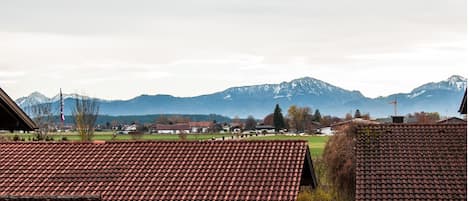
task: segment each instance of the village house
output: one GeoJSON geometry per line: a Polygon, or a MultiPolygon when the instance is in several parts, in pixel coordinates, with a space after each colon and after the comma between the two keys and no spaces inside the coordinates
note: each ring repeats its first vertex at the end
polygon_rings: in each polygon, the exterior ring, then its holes
{"type": "Polygon", "coordinates": [[[274,126],[268,125],[257,125],[255,128],[255,132],[258,134],[267,134],[276,133],[275,128],[274,126]]]}
{"type": "Polygon", "coordinates": [[[333,135],[333,132],[331,127],[329,126],[324,126],[326,127],[322,127],[318,128],[318,132],[319,132],[318,134],[322,135],[329,136],[333,135]]]}
{"type": "Polygon", "coordinates": [[[214,125],[214,123],[209,121],[204,121],[206,122],[189,122],[190,130],[191,128],[191,133],[206,133],[210,132],[214,125]]]}
{"type": "Polygon", "coordinates": [[[162,141],[115,141],[109,142],[96,142],[0,142],[0,200],[9,200],[14,197],[25,200],[45,197],[49,200],[57,200],[61,197],[70,197],[76,200],[193,200],[262,200],[295,201],[300,189],[317,187],[317,182],[307,142],[303,141],[206,141],[202,142],[162,141]]]}
{"type": "Polygon", "coordinates": [[[178,123],[174,124],[156,124],[154,131],[159,134],[174,134],[189,133],[191,132],[191,128],[189,124],[187,123],[178,123]]]}
{"type": "Polygon", "coordinates": [[[383,200],[466,200],[467,176],[467,124],[383,124],[379,125],[359,125],[355,132],[356,176],[355,201],[383,200]]]}

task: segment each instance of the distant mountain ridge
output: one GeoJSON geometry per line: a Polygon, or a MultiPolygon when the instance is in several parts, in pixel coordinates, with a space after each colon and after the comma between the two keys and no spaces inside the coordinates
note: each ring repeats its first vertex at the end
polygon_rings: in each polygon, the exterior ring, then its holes
{"type": "MultiPolygon", "coordinates": [[[[393,107],[388,103],[396,99],[398,100],[398,108],[399,114],[404,114],[421,111],[438,112],[442,115],[457,115],[457,109],[464,91],[467,87],[467,78],[458,75],[454,75],[445,80],[425,84],[416,88],[409,93],[403,93],[393,94],[385,97],[371,98],[363,96],[361,92],[346,90],[323,81],[310,77],[306,77],[295,79],[289,82],[284,82],[277,84],[267,84],[229,88],[220,92],[192,97],[176,97],[169,95],[143,95],[127,100],[107,100],[97,99],[100,103],[100,113],[106,115],[136,115],[159,114],[219,114],[233,117],[237,115],[243,117],[250,115],[261,118],[272,112],[276,103],[280,104],[285,113],[290,105],[308,106],[314,109],[318,109],[324,114],[343,116],[348,112],[352,112],[356,109],[369,113],[375,117],[385,117],[393,114],[393,107]]],[[[51,102],[58,108],[58,96],[49,98],[36,91],[30,95],[15,100],[23,109],[30,105],[51,102]]],[[[65,114],[71,114],[74,98],[79,94],[64,94],[65,104],[65,114]]]]}

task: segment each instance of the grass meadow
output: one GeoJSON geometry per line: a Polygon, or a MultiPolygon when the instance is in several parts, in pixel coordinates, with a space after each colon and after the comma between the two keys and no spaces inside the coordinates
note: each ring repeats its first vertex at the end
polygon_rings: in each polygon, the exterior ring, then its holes
{"type": "MultiPolygon", "coordinates": [[[[313,158],[319,156],[321,156],[326,143],[329,138],[328,136],[300,136],[278,135],[273,136],[254,136],[247,138],[242,138],[248,140],[304,140],[308,142],[311,154],[313,158]]],[[[209,140],[213,138],[222,138],[223,136],[228,139],[231,138],[232,134],[209,133],[211,134],[187,134],[187,140],[209,140]]],[[[139,140],[179,140],[179,136],[175,134],[143,134],[139,140]]],[[[60,141],[64,137],[66,137],[68,141],[79,141],[80,139],[79,135],[75,132],[68,132],[66,133],[49,133],[49,136],[53,137],[55,141],[60,141]]],[[[106,141],[113,140],[113,132],[95,132],[94,140],[104,140],[106,141]]],[[[5,133],[1,135],[12,139],[14,135],[18,135],[20,138],[24,138],[27,141],[33,139],[33,134],[9,133],[7,134],[5,133]]],[[[133,140],[131,135],[121,134],[117,134],[114,140],[133,140]]]]}

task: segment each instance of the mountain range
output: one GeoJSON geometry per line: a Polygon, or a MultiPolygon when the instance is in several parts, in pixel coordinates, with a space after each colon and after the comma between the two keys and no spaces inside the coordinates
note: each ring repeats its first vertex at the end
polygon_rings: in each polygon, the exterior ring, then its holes
{"type": "MultiPolygon", "coordinates": [[[[373,117],[386,117],[393,114],[394,110],[390,102],[398,100],[398,114],[405,114],[422,111],[431,112],[438,112],[442,115],[447,115],[451,116],[458,115],[457,110],[467,85],[467,78],[458,75],[454,75],[445,80],[425,84],[414,89],[409,93],[398,93],[383,97],[371,98],[366,97],[359,91],[350,91],[311,77],[305,77],[277,84],[267,84],[229,88],[223,91],[210,94],[192,97],[177,97],[169,95],[141,95],[128,100],[111,100],[97,99],[100,103],[100,113],[106,115],[135,115],[158,114],[219,114],[233,117],[238,116],[242,118],[252,115],[258,118],[262,118],[273,111],[275,104],[279,103],[285,114],[290,105],[307,106],[313,109],[319,109],[321,113],[342,117],[347,113],[358,109],[364,113],[368,113],[373,117]]],[[[34,92],[28,96],[17,99],[17,104],[24,109],[32,105],[51,102],[55,108],[59,108],[59,95],[49,98],[38,92],[34,92]]],[[[79,94],[64,94],[65,110],[66,115],[71,114],[75,99],[79,94]]]]}

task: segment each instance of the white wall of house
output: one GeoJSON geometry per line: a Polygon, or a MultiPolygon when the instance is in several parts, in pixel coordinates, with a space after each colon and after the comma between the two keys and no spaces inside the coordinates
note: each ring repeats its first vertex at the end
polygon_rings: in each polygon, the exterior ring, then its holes
{"type": "Polygon", "coordinates": [[[332,131],[331,127],[324,127],[319,129],[321,134],[326,135],[333,135],[333,131],[332,131]]]}
{"type": "Polygon", "coordinates": [[[256,130],[256,133],[260,134],[265,133],[276,133],[275,129],[258,129],[260,130],[256,130]]]}
{"type": "Polygon", "coordinates": [[[199,133],[200,130],[200,133],[206,133],[208,132],[208,128],[206,127],[192,127],[191,129],[191,133],[199,133]]]}
{"type": "MultiPolygon", "coordinates": [[[[160,134],[180,134],[180,130],[158,130],[157,133],[160,134]]],[[[183,130],[183,132],[188,133],[190,133],[190,130],[183,130]]]]}

